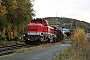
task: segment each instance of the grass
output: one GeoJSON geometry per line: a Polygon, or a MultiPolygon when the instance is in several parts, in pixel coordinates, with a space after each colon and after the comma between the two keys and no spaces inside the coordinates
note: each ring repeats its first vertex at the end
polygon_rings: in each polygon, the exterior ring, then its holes
{"type": "Polygon", "coordinates": [[[4,57],[14,56],[16,54],[14,53],[12,54],[11,54],[0,56],[0,58],[6,58],[4,57]]]}
{"type": "Polygon", "coordinates": [[[80,60],[80,59],[76,57],[74,50],[70,47],[64,51],[58,56],[53,60],[80,60]]]}

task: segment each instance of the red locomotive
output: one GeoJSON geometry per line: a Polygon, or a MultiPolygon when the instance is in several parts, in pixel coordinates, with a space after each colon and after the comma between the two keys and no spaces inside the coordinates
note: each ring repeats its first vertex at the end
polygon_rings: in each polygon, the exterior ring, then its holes
{"type": "Polygon", "coordinates": [[[47,20],[39,18],[31,20],[31,23],[30,21],[27,28],[27,32],[24,36],[24,40],[26,44],[35,44],[45,42],[54,42],[58,39],[55,38],[57,37],[55,33],[55,31],[56,29],[50,26],[49,25],[47,20]]]}

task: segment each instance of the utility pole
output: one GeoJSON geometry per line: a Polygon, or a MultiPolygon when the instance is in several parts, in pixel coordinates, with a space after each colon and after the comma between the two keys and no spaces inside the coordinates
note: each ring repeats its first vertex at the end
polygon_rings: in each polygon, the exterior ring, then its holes
{"type": "Polygon", "coordinates": [[[56,12],[56,16],[57,18],[57,14],[56,12]]]}
{"type": "Polygon", "coordinates": [[[35,0],[30,0],[31,2],[35,2],[35,0]]]}
{"type": "Polygon", "coordinates": [[[57,19],[57,12],[56,14],[56,21],[57,19]]]}

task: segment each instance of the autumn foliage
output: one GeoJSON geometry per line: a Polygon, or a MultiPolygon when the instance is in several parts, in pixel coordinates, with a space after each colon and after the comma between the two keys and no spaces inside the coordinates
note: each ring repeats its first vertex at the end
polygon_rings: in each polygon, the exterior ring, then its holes
{"type": "Polygon", "coordinates": [[[87,38],[87,33],[82,29],[78,28],[74,30],[71,34],[69,42],[70,42],[71,46],[66,50],[61,53],[60,56],[58,56],[56,60],[90,60],[90,40],[89,42],[90,39],[87,38]]]}
{"type": "Polygon", "coordinates": [[[70,37],[70,41],[72,46],[76,48],[81,48],[81,49],[86,45],[88,41],[87,36],[83,29],[78,28],[73,32],[72,33],[70,37]]]}
{"type": "Polygon", "coordinates": [[[12,40],[10,41],[15,40],[19,40],[20,36],[21,37],[23,38],[23,34],[26,30],[27,25],[29,21],[34,17],[32,16],[35,16],[34,12],[33,5],[30,0],[22,0],[24,1],[20,0],[0,0],[0,40],[12,40]]]}
{"type": "Polygon", "coordinates": [[[74,55],[75,59],[85,60],[89,60],[90,59],[89,55],[90,57],[90,42],[88,42],[87,35],[83,29],[78,28],[73,32],[72,33],[70,37],[71,48],[72,48],[74,55]]]}

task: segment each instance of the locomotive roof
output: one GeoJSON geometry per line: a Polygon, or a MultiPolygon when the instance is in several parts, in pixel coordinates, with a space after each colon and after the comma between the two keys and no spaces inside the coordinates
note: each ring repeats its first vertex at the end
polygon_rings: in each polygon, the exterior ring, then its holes
{"type": "Polygon", "coordinates": [[[35,18],[37,19],[32,19],[35,20],[46,20],[42,18],[35,18]]]}

